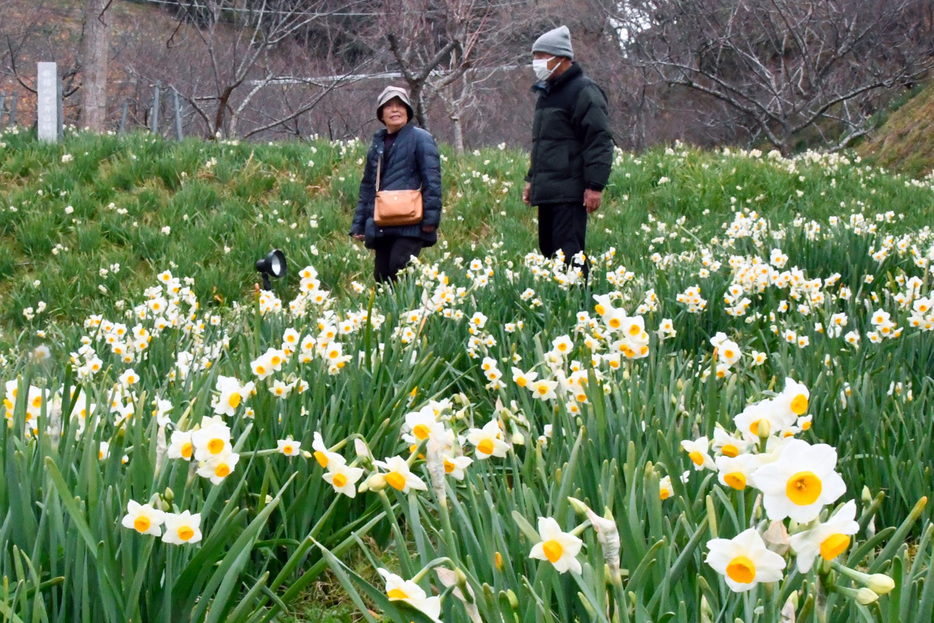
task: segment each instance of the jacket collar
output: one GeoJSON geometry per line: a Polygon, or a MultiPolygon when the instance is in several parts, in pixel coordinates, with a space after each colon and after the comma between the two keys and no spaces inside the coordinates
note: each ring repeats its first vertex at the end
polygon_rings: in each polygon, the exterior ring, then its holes
{"type": "Polygon", "coordinates": [[[552,81],[538,82],[534,84],[531,89],[533,92],[537,92],[541,94],[546,95],[563,87],[566,83],[582,74],[583,72],[581,67],[575,60],[567,70],[552,81]]]}
{"type": "MultiPolygon", "coordinates": [[[[381,141],[385,138],[388,133],[388,129],[384,128],[376,132],[373,138],[381,141]]],[[[397,140],[405,133],[409,130],[413,123],[410,121],[398,131],[398,135],[397,140]]]]}

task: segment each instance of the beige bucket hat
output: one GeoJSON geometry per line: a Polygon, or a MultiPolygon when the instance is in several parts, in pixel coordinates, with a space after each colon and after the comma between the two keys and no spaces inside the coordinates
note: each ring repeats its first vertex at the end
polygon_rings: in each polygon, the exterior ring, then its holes
{"type": "Polygon", "coordinates": [[[414,113],[408,92],[404,88],[395,86],[387,86],[378,97],[376,115],[377,119],[382,122],[382,109],[391,99],[397,98],[406,106],[409,121],[413,120],[414,113]]]}

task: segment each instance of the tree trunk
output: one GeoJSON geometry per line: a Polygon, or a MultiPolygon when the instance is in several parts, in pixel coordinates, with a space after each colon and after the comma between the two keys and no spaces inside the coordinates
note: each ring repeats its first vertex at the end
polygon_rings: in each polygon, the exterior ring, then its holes
{"type": "Polygon", "coordinates": [[[86,0],[84,19],[84,35],[82,45],[82,55],[85,77],[81,97],[82,125],[98,133],[106,131],[107,109],[107,75],[112,24],[108,7],[108,0],[86,0]]]}

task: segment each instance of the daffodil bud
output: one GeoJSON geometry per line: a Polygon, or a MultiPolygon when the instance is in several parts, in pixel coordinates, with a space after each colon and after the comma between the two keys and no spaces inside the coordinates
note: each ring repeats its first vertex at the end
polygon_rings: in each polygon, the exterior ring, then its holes
{"type": "Polygon", "coordinates": [[[510,606],[514,611],[518,611],[519,607],[519,601],[515,593],[510,589],[506,591],[506,595],[509,602],[510,606]]]}
{"type": "Polygon", "coordinates": [[[872,501],[872,497],[870,489],[864,485],[861,492],[861,500],[865,505],[869,505],[872,501]]]}
{"type": "Polygon", "coordinates": [[[310,459],[314,456],[313,455],[310,451],[306,450],[302,450],[301,452],[302,456],[306,459],[310,459]]]}
{"type": "Polygon", "coordinates": [[[359,492],[371,491],[376,492],[382,491],[387,485],[387,484],[384,474],[377,473],[370,476],[359,488],[359,492]]]}
{"type": "Polygon", "coordinates": [[[879,595],[883,595],[888,593],[894,589],[895,585],[895,581],[890,577],[884,574],[880,574],[871,574],[868,579],[867,585],[869,589],[879,595]]]}
{"type": "Polygon", "coordinates": [[[165,491],[162,497],[165,501],[171,505],[174,500],[174,492],[170,487],[166,487],[165,491]]]}
{"type": "Polygon", "coordinates": [[[863,587],[857,591],[856,599],[859,604],[864,605],[868,605],[878,600],[879,596],[878,594],[869,588],[863,587]]]}
{"type": "Polygon", "coordinates": [[[586,515],[590,509],[585,503],[578,499],[569,496],[568,501],[570,505],[578,515],[586,515]]]}
{"type": "Polygon", "coordinates": [[[771,431],[771,426],[770,422],[766,419],[762,419],[758,421],[757,430],[758,437],[762,440],[768,439],[770,435],[771,431]]]}

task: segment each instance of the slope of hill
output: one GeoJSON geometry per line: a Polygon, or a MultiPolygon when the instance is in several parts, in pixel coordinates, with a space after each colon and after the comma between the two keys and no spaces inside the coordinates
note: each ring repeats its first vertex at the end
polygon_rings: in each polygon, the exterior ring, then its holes
{"type": "Polygon", "coordinates": [[[895,111],[873,137],[859,148],[859,153],[874,163],[914,177],[921,177],[934,173],[934,84],[926,88],[895,111]]]}
{"type": "MultiPolygon", "coordinates": [[[[25,131],[0,133],[0,247],[11,252],[0,254],[0,320],[9,327],[39,327],[51,319],[78,321],[112,300],[136,292],[163,269],[197,277],[198,296],[224,307],[253,289],[253,262],[277,245],[295,262],[314,263],[329,290],[349,288],[351,280],[368,281],[371,265],[361,247],[351,244],[346,234],[357,194],[364,145],[361,141],[268,144],[173,142],[139,134],[122,138],[71,132],[62,145],[42,145],[25,131]],[[27,311],[41,302],[48,308],[34,321],[27,311]]],[[[682,226],[698,237],[711,237],[740,210],[754,210],[778,224],[792,221],[798,214],[809,219],[845,219],[850,212],[905,214],[895,228],[920,227],[934,208],[931,186],[852,165],[843,157],[808,154],[789,161],[756,152],[709,152],[678,147],[631,155],[619,151],[602,211],[594,217],[589,237],[593,250],[621,249],[627,257],[644,257],[668,245],[639,243],[631,235],[657,218],[671,223],[683,216],[682,226]]],[[[500,242],[518,258],[534,248],[534,212],[521,203],[519,192],[529,156],[514,150],[491,148],[457,157],[444,148],[447,158],[444,171],[445,209],[441,243],[426,255],[430,261],[448,253],[469,258],[500,242]]]]}

